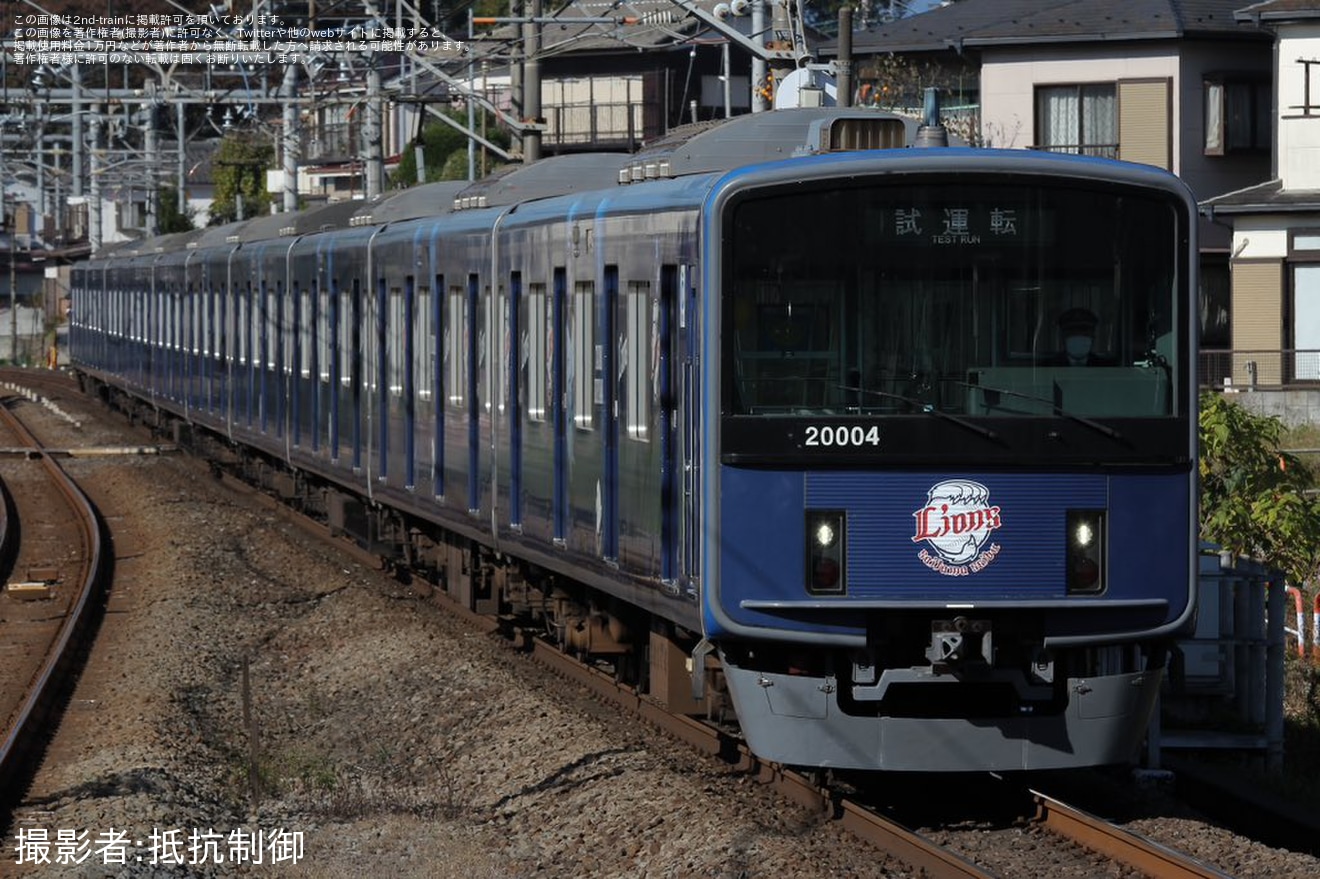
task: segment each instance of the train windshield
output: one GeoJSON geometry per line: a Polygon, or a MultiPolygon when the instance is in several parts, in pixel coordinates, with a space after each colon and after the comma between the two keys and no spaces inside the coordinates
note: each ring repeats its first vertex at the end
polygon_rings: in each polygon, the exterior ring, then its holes
{"type": "Polygon", "coordinates": [[[1170,419],[1187,414],[1184,383],[1190,353],[1181,311],[1188,230],[1175,201],[1150,192],[1028,178],[992,183],[942,178],[937,182],[811,184],[750,195],[734,203],[726,220],[724,286],[724,412],[726,416],[876,416],[933,413],[968,420],[1005,417],[1170,419]]]}

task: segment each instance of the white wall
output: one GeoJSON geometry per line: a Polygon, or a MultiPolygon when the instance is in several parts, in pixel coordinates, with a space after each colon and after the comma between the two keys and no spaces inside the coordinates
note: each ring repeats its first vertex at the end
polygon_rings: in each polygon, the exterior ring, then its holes
{"type": "MultiPolygon", "coordinates": [[[[1320,116],[1303,117],[1300,107],[1304,102],[1304,94],[1306,66],[1298,63],[1298,59],[1320,59],[1320,22],[1296,23],[1281,30],[1277,55],[1278,65],[1275,75],[1278,93],[1279,117],[1277,132],[1279,173],[1286,190],[1320,190],[1320,116]]],[[[1312,64],[1311,69],[1311,105],[1320,104],[1320,64],[1312,64]]]]}
{"type": "MultiPolygon", "coordinates": [[[[1035,86],[1039,84],[1073,84],[1114,82],[1120,79],[1149,78],[1175,78],[1178,73],[1177,57],[1169,54],[1169,43],[1144,45],[1130,43],[1117,45],[1016,47],[984,51],[981,75],[982,136],[989,147],[1026,148],[1035,144],[1034,119],[1035,86]]],[[[1180,146],[1177,118],[1178,109],[1175,105],[1174,141],[1175,173],[1180,146]]]]}

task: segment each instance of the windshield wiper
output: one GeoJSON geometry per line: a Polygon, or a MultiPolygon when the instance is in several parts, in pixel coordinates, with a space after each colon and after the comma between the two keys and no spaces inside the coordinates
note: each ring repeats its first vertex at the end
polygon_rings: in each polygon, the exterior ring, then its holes
{"type": "Polygon", "coordinates": [[[837,385],[836,389],[848,392],[862,394],[904,402],[914,407],[919,412],[949,421],[993,441],[999,440],[999,434],[995,431],[978,424],[972,421],[935,408],[933,404],[917,399],[898,394],[865,388],[841,385],[837,385]]]}
{"type": "MultiPolygon", "coordinates": [[[[953,379],[946,380],[966,388],[979,389],[984,391],[1038,402],[1049,406],[1055,414],[1085,426],[1115,440],[1123,440],[1122,434],[1110,426],[1086,417],[1065,410],[1059,402],[1030,394],[953,379]]],[[[1053,388],[1056,395],[1061,394],[1061,390],[1058,384],[1054,381],[1053,388]]]]}

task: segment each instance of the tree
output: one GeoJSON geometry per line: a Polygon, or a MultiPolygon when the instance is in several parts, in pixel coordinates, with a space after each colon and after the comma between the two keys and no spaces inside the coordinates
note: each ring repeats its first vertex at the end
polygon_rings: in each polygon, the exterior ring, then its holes
{"type": "Polygon", "coordinates": [[[186,205],[180,206],[179,192],[174,187],[164,187],[159,191],[158,208],[158,226],[160,234],[165,234],[190,231],[195,228],[193,220],[193,210],[186,205]]]}
{"type": "MultiPolygon", "coordinates": [[[[439,122],[432,122],[423,127],[421,137],[425,170],[425,182],[467,179],[466,153],[467,145],[467,135],[449,125],[439,122]],[[455,160],[455,156],[461,156],[462,161],[455,160]]],[[[417,180],[415,151],[411,145],[401,155],[399,164],[391,178],[391,185],[397,188],[404,188],[416,184],[417,180]]],[[[486,121],[487,139],[503,148],[507,148],[511,139],[506,129],[496,126],[493,115],[487,114],[486,121]]],[[[466,126],[466,111],[448,111],[447,115],[466,126]]],[[[482,118],[478,110],[476,126],[480,132],[482,118]]]]}
{"type": "Polygon", "coordinates": [[[269,212],[270,196],[265,187],[265,171],[274,164],[274,148],[269,141],[250,132],[236,132],[225,135],[216,151],[213,161],[213,176],[215,184],[215,197],[210,209],[210,225],[218,225],[238,219],[238,199],[242,199],[242,218],[248,218],[269,212]]]}
{"type": "Polygon", "coordinates": [[[1251,556],[1283,571],[1291,582],[1299,584],[1313,580],[1320,567],[1320,499],[1309,493],[1315,478],[1302,461],[1279,447],[1284,427],[1278,419],[1255,415],[1222,394],[1202,394],[1199,424],[1201,450],[1199,464],[1201,487],[1200,532],[1203,539],[1215,542],[1235,554],[1251,556]]]}

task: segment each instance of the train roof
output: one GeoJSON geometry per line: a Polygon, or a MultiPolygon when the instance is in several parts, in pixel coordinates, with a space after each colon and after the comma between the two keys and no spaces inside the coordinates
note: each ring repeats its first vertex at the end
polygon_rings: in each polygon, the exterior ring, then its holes
{"type": "Polygon", "coordinates": [[[331,203],[296,212],[265,215],[251,219],[237,226],[231,234],[237,236],[240,243],[274,238],[309,234],[339,228],[349,224],[350,218],[362,210],[364,204],[359,201],[344,201],[331,203]]]}
{"type": "Polygon", "coordinates": [[[444,181],[425,184],[390,193],[368,202],[352,202],[358,209],[340,225],[374,225],[436,215],[450,210],[456,194],[471,185],[470,181],[444,181]]]}
{"type": "Polygon", "coordinates": [[[635,153],[585,153],[554,156],[523,166],[514,166],[478,181],[449,181],[426,184],[387,194],[370,201],[343,201],[293,213],[281,213],[102,249],[92,259],[117,258],[188,249],[204,249],[330,231],[355,226],[375,226],[448,213],[456,209],[503,206],[593,191],[605,191],[649,180],[725,172],[742,166],[805,155],[841,151],[901,148],[913,142],[917,122],[874,110],[824,107],[777,110],[679,127],[635,153]]]}
{"type": "Polygon", "coordinates": [[[455,196],[463,203],[457,207],[493,207],[575,193],[610,188],[617,185],[619,172],[633,157],[628,153],[582,153],[550,157],[525,166],[516,166],[470,184],[455,196]]]}
{"type": "Polygon", "coordinates": [[[746,165],[826,152],[900,148],[912,143],[916,122],[891,114],[862,109],[820,107],[790,109],[750,114],[678,128],[644,148],[629,162],[630,182],[657,177],[722,172],[746,165]]]}

